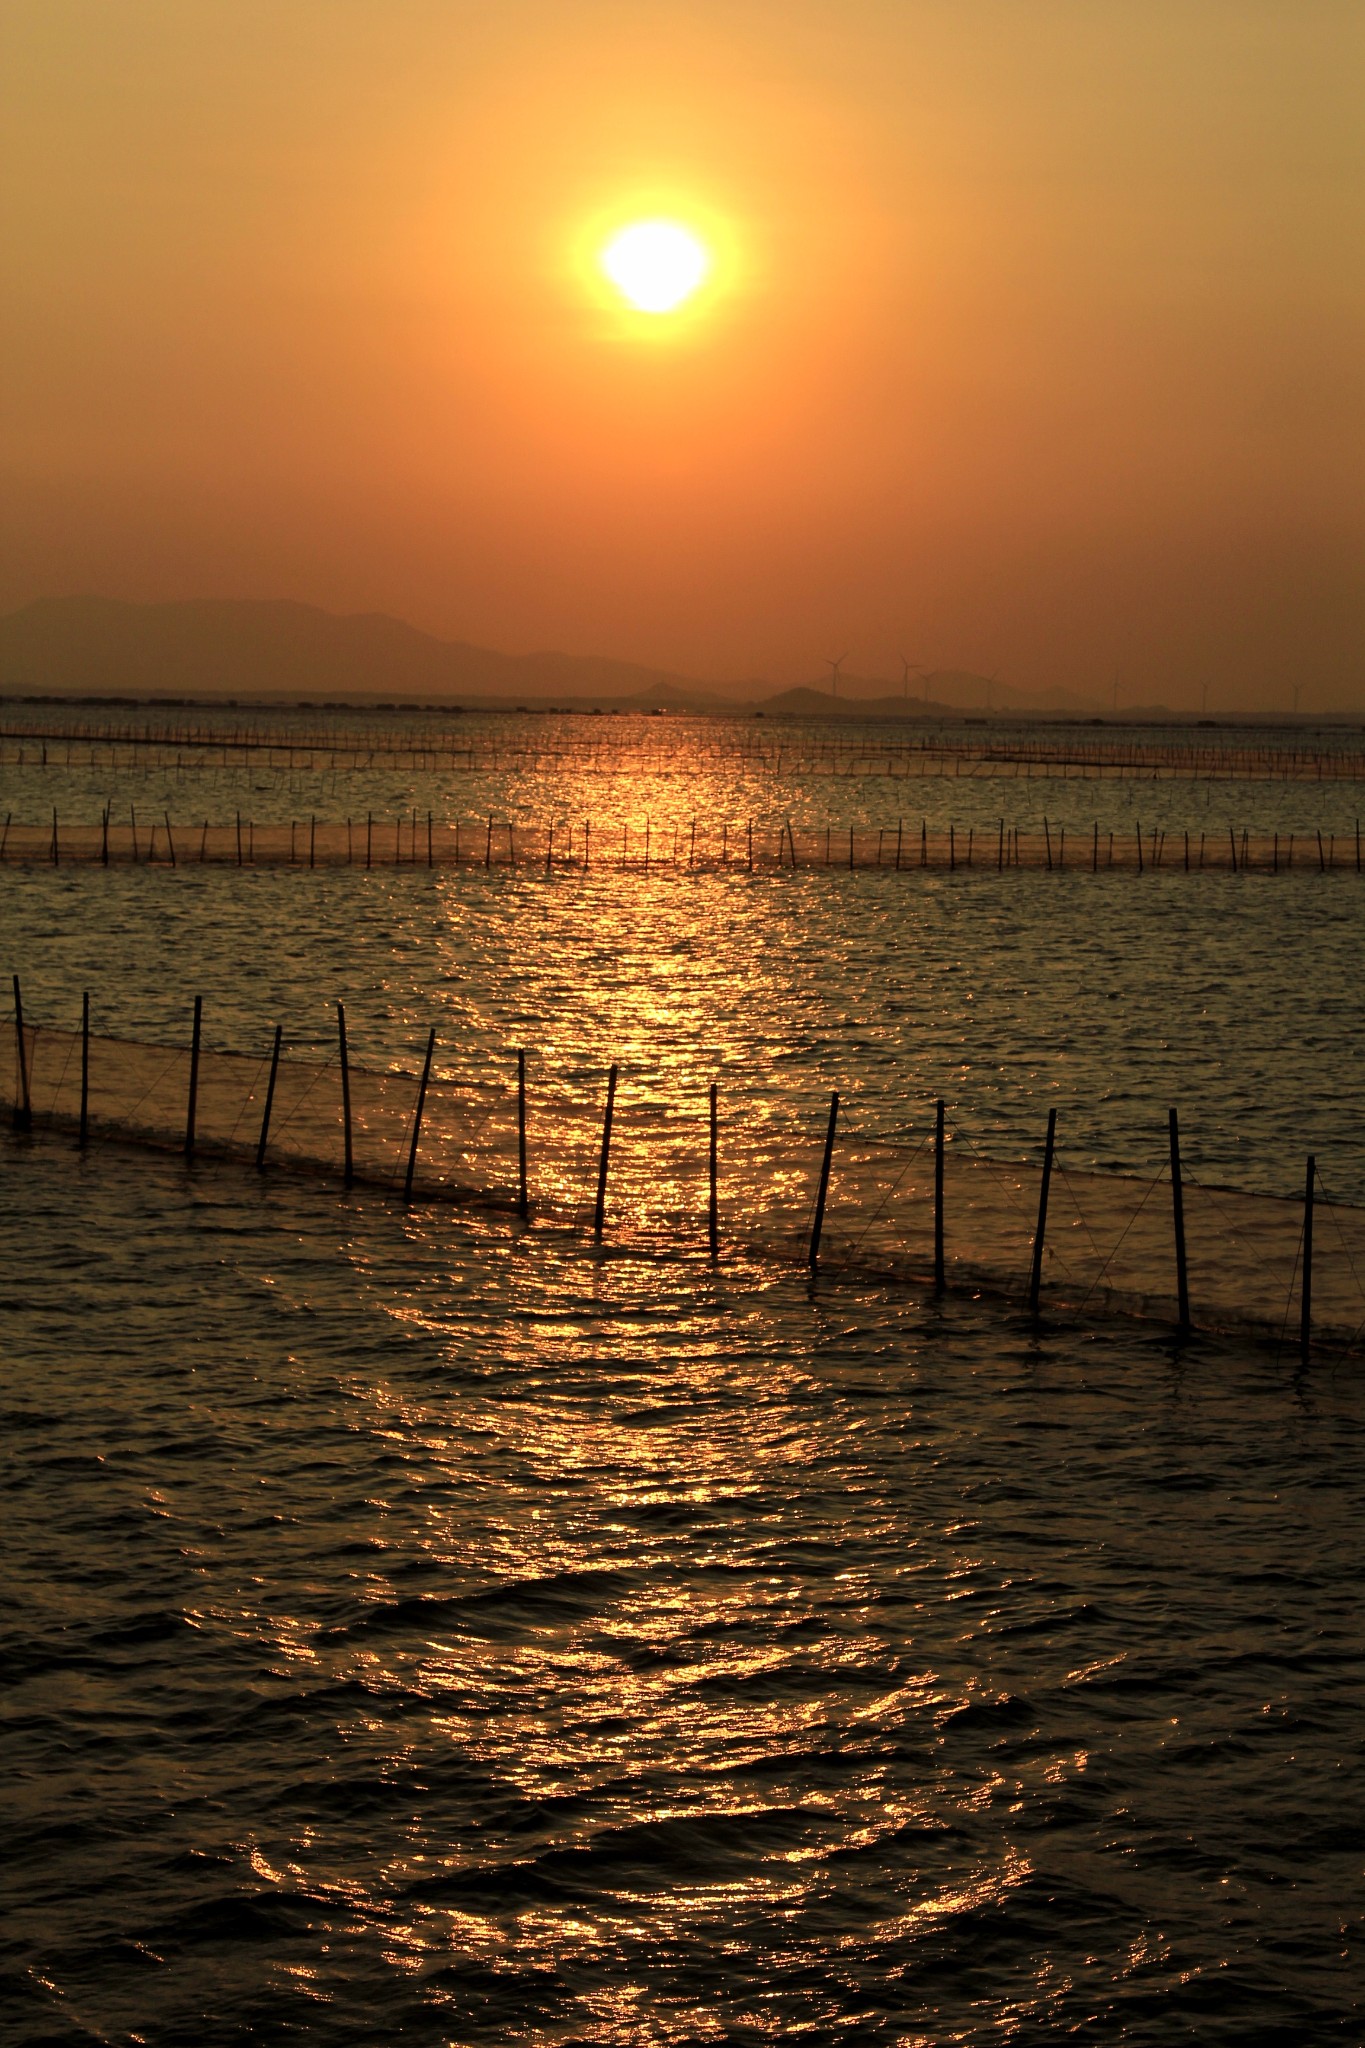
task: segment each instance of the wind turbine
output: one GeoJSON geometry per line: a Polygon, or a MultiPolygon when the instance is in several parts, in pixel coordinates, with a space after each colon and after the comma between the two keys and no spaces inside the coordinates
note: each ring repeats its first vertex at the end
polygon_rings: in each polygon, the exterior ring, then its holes
{"type": "Polygon", "coordinates": [[[831,667],[832,673],[832,694],[837,700],[840,674],[842,663],[847,657],[847,651],[838,658],[824,658],[827,665],[831,667]]]}
{"type": "Polygon", "coordinates": [[[908,699],[909,691],[909,678],[912,670],[916,673],[926,678],[926,696],[927,694],[927,673],[919,662],[913,662],[902,654],[900,658],[902,663],[903,677],[903,696],[908,699]]]}

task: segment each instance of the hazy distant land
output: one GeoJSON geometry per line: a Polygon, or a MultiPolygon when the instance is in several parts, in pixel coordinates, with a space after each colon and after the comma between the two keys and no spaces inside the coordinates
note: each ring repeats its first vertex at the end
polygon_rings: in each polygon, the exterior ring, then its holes
{"type": "Polygon", "coordinates": [[[338,615],[292,601],[194,600],[160,604],[134,604],[98,597],[40,599],[0,619],[0,690],[13,694],[274,699],[436,701],[468,705],[521,703],[632,708],[723,709],[750,707],[776,713],[918,718],[980,711],[1086,713],[1103,708],[1065,692],[1025,693],[966,671],[946,669],[913,679],[909,697],[884,680],[845,675],[838,699],[818,684],[778,690],[760,678],[717,684],[606,657],[545,652],[511,655],[433,636],[385,614],[338,615]]]}

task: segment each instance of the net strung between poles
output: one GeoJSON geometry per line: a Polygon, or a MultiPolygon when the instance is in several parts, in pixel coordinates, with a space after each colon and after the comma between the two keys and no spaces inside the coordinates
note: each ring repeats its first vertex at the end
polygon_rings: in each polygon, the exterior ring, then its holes
{"type": "MultiPolygon", "coordinates": [[[[415,1158],[412,1148],[420,1075],[349,1064],[352,1180],[401,1194],[411,1165],[413,1198],[515,1213],[520,1193],[516,1061],[509,1058],[506,1082],[460,1078],[435,1065],[427,1085],[415,1158]]],[[[1062,1143],[1049,1186],[1040,1296],[1046,1309],[1178,1320],[1173,1194],[1167,1161],[1155,1157],[1150,1178],[1071,1167],[1062,1143]]],[[[0,1033],[0,1068],[22,1124],[25,1080],[32,1127],[72,1138],[85,1126],[89,1146],[121,1143],[183,1151],[191,1089],[191,1049],[92,1035],[83,1053],[81,1032],[24,1023],[22,1068],[16,1029],[0,1033]]],[[[931,1110],[919,1135],[886,1137],[843,1121],[833,1151],[819,1262],[820,1273],[927,1288],[934,1274],[936,1167],[931,1110]]],[[[1274,1338],[1284,1334],[1302,1287],[1303,1201],[1202,1185],[1185,1171],[1182,1195],[1193,1325],[1274,1338]]],[[[709,1107],[704,1084],[686,1097],[633,1089],[627,1071],[615,1099],[605,1233],[608,1243],[658,1255],[699,1254],[707,1247],[709,1107]]],[[[824,1115],[813,1103],[808,1131],[754,1104],[720,1119],[718,1196],[721,1256],[805,1264],[820,1160],[824,1115]]],[[[1041,1158],[984,1158],[950,1115],[942,1158],[944,1279],[952,1290],[1026,1298],[1038,1229],[1041,1158]]],[[[527,1108],[531,1224],[587,1231],[593,1220],[604,1108],[598,1082],[534,1080],[527,1108]]],[[[337,1055],[279,1059],[263,1156],[267,1167],[340,1182],[346,1161],[340,1064],[337,1055]]],[[[269,1043],[250,1053],[200,1049],[195,1077],[195,1169],[258,1161],[272,1063],[269,1043]]],[[[1315,1342],[1358,1348],[1365,1333],[1365,1208],[1329,1200],[1322,1189],[1315,1200],[1312,1319],[1315,1342]]]]}

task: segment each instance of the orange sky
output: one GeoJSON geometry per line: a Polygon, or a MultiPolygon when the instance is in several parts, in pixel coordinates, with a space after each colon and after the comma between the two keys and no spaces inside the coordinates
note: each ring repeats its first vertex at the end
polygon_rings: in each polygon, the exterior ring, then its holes
{"type": "Polygon", "coordinates": [[[477,0],[9,0],[0,29],[2,607],[47,594],[294,596],[341,610],[378,608],[486,645],[611,653],[705,676],[808,680],[845,648],[851,672],[899,676],[898,654],[1108,696],[1116,666],[1133,696],[1250,703],[1364,706],[1365,5],[1335,0],[477,0]],[[650,323],[612,311],[590,279],[594,240],[634,214],[690,219],[717,242],[717,283],[682,320],[650,323]]]}

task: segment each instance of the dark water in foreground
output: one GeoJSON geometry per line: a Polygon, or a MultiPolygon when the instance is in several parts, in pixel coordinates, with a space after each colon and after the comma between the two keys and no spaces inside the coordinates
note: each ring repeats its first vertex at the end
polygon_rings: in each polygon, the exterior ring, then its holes
{"type": "Polygon", "coordinates": [[[1033,1333],[969,1302],[941,1312],[902,1296],[608,1256],[360,1201],[103,1151],[79,1166],[52,1142],[0,1150],[5,1560],[0,1646],[6,1673],[1,2007],[6,2042],[623,2043],[1358,2042],[1364,2033],[1361,1577],[1365,1395],[1354,1368],[1174,1344],[1116,1324],[1097,1334],[1033,1333]]]}

